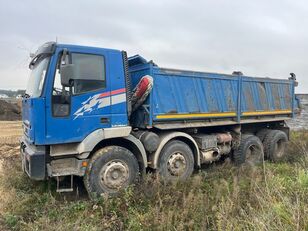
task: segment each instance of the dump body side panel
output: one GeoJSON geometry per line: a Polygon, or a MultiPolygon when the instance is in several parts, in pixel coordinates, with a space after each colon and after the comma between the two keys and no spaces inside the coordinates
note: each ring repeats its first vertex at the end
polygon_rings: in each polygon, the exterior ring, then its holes
{"type": "Polygon", "coordinates": [[[130,68],[130,73],[132,80],[132,87],[136,86],[141,77],[148,74],[152,76],[154,80],[154,86],[150,95],[142,107],[133,113],[131,120],[133,126],[140,127],[153,127],[163,124],[169,124],[175,122],[185,123],[196,122],[205,122],[209,125],[216,122],[229,124],[246,123],[252,120],[256,121],[260,120],[264,121],[283,120],[294,116],[294,80],[286,80],[221,74],[178,70],[161,68],[151,63],[140,63],[130,68]]]}
{"type": "Polygon", "coordinates": [[[154,70],[154,88],[152,94],[153,94],[154,118],[155,121],[168,120],[179,120],[207,118],[235,118],[238,96],[238,82],[237,77],[231,77],[223,75],[213,76],[206,74],[202,75],[193,73],[182,73],[174,71],[159,69],[154,70]]]}
{"type": "Polygon", "coordinates": [[[171,120],[180,120],[184,121],[191,120],[230,120],[240,122],[245,119],[258,118],[286,116],[291,117],[293,112],[292,102],[294,97],[293,84],[293,80],[282,80],[266,78],[258,78],[242,76],[236,76],[219,74],[171,70],[167,69],[154,68],[154,78],[153,101],[151,105],[153,106],[153,117],[154,123],[171,120]]]}
{"type": "Polygon", "coordinates": [[[250,116],[254,116],[277,115],[282,114],[287,115],[291,115],[293,111],[292,103],[294,95],[293,90],[293,81],[287,80],[266,79],[260,78],[253,78],[243,77],[242,82],[242,87],[241,91],[242,95],[241,106],[241,115],[245,117],[250,116]]]}

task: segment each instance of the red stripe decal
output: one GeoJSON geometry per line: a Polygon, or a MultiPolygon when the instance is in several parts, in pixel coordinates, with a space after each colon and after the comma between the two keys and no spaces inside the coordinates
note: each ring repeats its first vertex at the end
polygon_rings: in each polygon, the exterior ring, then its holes
{"type": "Polygon", "coordinates": [[[114,95],[118,94],[123,93],[126,91],[126,88],[121,88],[123,89],[118,89],[110,92],[106,92],[99,95],[99,98],[108,97],[106,96],[114,95]]]}
{"type": "Polygon", "coordinates": [[[110,92],[106,92],[101,94],[100,93],[99,98],[110,96],[110,92]]]}
{"type": "Polygon", "coordinates": [[[113,95],[123,93],[126,91],[126,88],[121,88],[123,89],[119,89],[112,91],[111,90],[111,95],[113,95]]]}

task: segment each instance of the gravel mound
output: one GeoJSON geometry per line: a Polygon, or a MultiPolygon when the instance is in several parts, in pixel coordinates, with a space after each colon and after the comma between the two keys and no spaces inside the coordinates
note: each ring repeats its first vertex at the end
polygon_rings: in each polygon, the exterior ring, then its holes
{"type": "Polygon", "coordinates": [[[297,116],[293,119],[289,121],[287,121],[287,123],[290,127],[291,129],[296,130],[308,129],[308,94],[300,94],[302,95],[298,95],[298,97],[300,100],[302,108],[301,113],[300,115],[295,115],[297,116]]]}
{"type": "Polygon", "coordinates": [[[3,100],[0,100],[0,120],[10,121],[21,120],[21,108],[16,104],[9,103],[3,100]]]}

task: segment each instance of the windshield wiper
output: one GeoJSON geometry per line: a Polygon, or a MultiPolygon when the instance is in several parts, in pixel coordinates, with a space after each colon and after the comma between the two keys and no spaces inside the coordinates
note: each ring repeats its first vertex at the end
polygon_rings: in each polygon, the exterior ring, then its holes
{"type": "Polygon", "coordinates": [[[45,58],[49,56],[45,54],[40,54],[36,56],[30,61],[29,65],[29,69],[32,69],[30,70],[34,69],[35,66],[39,64],[37,63],[39,63],[45,58]]]}
{"type": "Polygon", "coordinates": [[[29,69],[31,69],[32,70],[36,64],[36,62],[40,59],[40,55],[38,55],[34,57],[33,58],[30,62],[29,65],[29,69]]]}

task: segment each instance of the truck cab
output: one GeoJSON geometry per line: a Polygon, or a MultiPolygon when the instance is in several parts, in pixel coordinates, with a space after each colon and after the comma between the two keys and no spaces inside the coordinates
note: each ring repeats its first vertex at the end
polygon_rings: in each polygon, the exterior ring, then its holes
{"type": "Polygon", "coordinates": [[[60,44],[49,42],[41,46],[33,56],[29,66],[31,73],[22,103],[22,115],[23,135],[21,139],[21,156],[23,169],[33,180],[57,179],[58,191],[72,191],[73,176],[83,177],[86,188],[90,194],[100,195],[102,193],[116,194],[119,190],[135,182],[150,168],[155,171],[165,180],[187,179],[195,168],[199,168],[204,163],[212,163],[224,155],[230,155],[237,165],[249,161],[259,162],[265,157],[271,160],[279,160],[283,157],[289,130],[284,121],[295,116],[298,104],[293,90],[296,85],[295,75],[287,80],[281,80],[212,73],[195,72],[160,68],[153,62],[148,62],[139,55],[127,59],[126,52],[112,49],[60,44]],[[70,187],[59,187],[63,177],[71,177],[70,187]]]}
{"type": "Polygon", "coordinates": [[[121,51],[106,49],[93,48],[76,46],[60,45],[53,43],[48,43],[38,50],[30,64],[32,70],[26,91],[26,97],[23,101],[23,122],[25,126],[25,137],[29,142],[38,145],[45,145],[78,142],[82,140],[90,133],[94,130],[101,128],[122,127],[128,125],[126,98],[126,88],[124,75],[123,54],[121,51]],[[61,66],[63,67],[66,61],[69,70],[74,65],[75,79],[71,79],[63,86],[61,82],[61,66]]]}
{"type": "MultiPolygon", "coordinates": [[[[31,178],[40,180],[45,179],[48,175],[46,164],[54,157],[67,154],[86,155],[93,150],[89,150],[90,144],[80,143],[86,139],[102,139],[101,136],[116,137],[128,136],[132,128],[128,126],[128,111],[125,76],[125,67],[126,53],[117,50],[67,45],[62,45],[51,42],[45,44],[38,49],[29,65],[31,72],[25,95],[22,102],[22,120],[24,133],[21,140],[21,148],[26,154],[23,158],[23,165],[25,170],[31,178]],[[92,138],[87,137],[92,134],[92,138]]],[[[72,161],[73,165],[80,164],[72,161]]],[[[50,169],[49,175],[53,174],[50,169]]],[[[76,168],[68,165],[67,167],[76,168]]]]}

